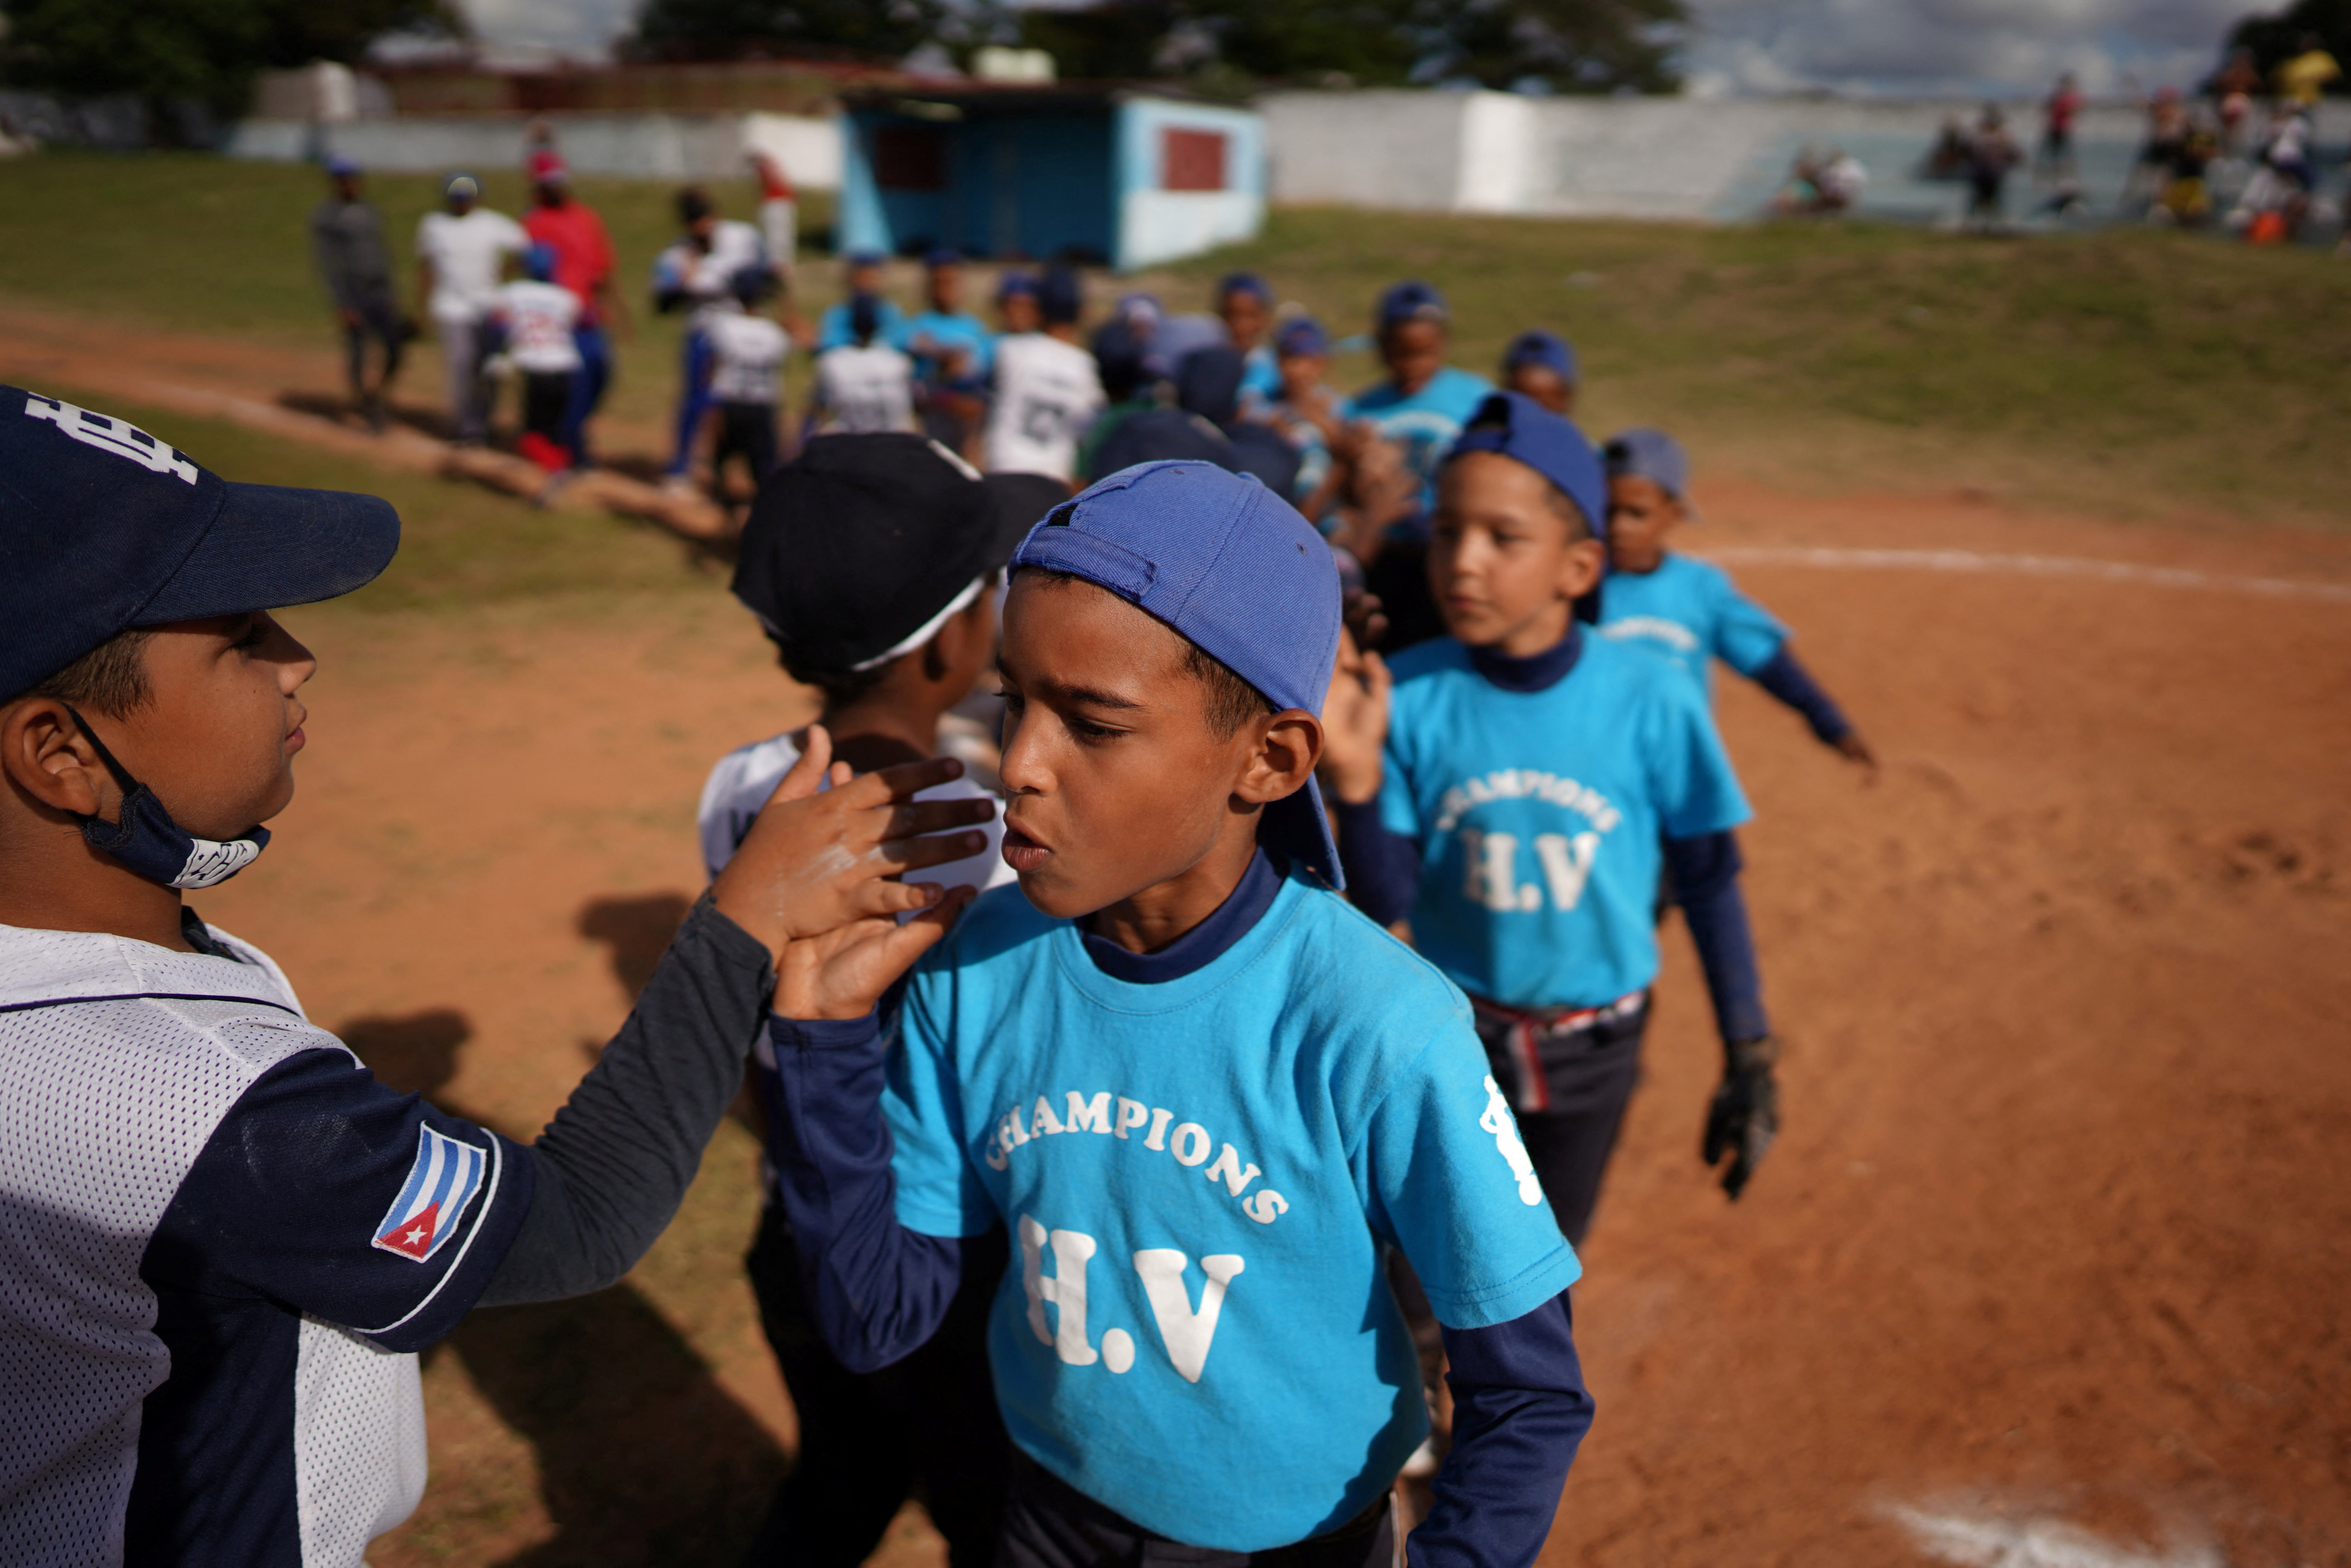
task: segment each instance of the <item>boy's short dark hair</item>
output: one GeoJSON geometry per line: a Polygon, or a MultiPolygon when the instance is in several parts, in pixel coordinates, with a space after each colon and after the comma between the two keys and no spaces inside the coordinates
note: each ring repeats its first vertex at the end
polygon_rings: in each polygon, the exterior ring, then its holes
{"type": "Polygon", "coordinates": [[[144,648],[153,632],[150,628],[134,628],[123,631],[13,700],[44,696],[116,717],[124,717],[148,702],[152,691],[144,668],[144,648]]]}
{"type": "MultiPolygon", "coordinates": [[[[1200,681],[1205,688],[1205,714],[1211,728],[1220,739],[1230,739],[1251,719],[1280,711],[1274,703],[1231,668],[1178,632],[1185,647],[1183,672],[1200,681]]],[[[1073,573],[1035,566],[1023,566],[1018,572],[1055,587],[1089,580],[1073,573]]]]}

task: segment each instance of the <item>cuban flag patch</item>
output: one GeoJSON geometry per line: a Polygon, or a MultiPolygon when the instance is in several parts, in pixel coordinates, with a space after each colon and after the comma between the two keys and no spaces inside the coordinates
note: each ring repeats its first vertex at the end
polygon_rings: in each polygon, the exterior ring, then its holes
{"type": "Polygon", "coordinates": [[[419,1148],[404,1186],[377,1229],[372,1246],[421,1263],[429,1260],[455,1230],[460,1217],[483,1183],[487,1159],[486,1151],[456,1140],[426,1124],[421,1125],[419,1148]]]}

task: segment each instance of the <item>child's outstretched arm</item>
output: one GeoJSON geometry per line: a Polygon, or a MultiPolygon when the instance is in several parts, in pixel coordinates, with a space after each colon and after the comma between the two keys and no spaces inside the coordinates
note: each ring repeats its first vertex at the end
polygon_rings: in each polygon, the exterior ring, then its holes
{"type": "Polygon", "coordinates": [[[1763,689],[1803,716],[1817,737],[1875,775],[1877,766],[1876,756],[1845,715],[1797,659],[1787,643],[1782,642],[1775,654],[1750,676],[1763,689]]]}

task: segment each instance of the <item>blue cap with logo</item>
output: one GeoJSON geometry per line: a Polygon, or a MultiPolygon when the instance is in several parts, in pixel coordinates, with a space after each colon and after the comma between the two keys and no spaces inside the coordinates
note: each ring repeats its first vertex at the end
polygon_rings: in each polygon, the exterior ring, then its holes
{"type": "Polygon", "coordinates": [[[22,695],[126,630],[318,601],[348,593],[377,577],[398,548],[399,519],[390,504],[373,496],[228,483],[168,444],[121,420],[14,387],[0,387],[0,617],[11,629],[0,644],[0,702],[22,695]]]}
{"type": "Polygon", "coordinates": [[[1506,373],[1523,365],[1537,365],[1552,370],[1564,383],[1574,384],[1578,378],[1578,362],[1572,346],[1556,334],[1543,329],[1534,329],[1520,333],[1506,350],[1503,364],[1506,373]]]}
{"type": "MultiPolygon", "coordinates": [[[[1046,515],[1012,555],[1011,567],[1031,566],[1077,575],[1136,605],[1222,663],[1280,708],[1321,713],[1334,664],[1341,625],[1341,590],[1330,549],[1297,512],[1256,480],[1198,460],[1143,463],[1109,476],[1046,515]]],[[[1264,808],[1259,841],[1312,870],[1334,889],[1344,885],[1319,790],[1311,779],[1301,790],[1264,808]]]]}

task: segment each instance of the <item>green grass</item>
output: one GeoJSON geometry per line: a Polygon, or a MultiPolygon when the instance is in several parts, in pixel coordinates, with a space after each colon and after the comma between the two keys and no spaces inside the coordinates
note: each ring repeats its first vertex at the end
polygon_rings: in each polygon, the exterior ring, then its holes
{"type": "MultiPolygon", "coordinates": [[[[1380,287],[1402,276],[1422,276],[1445,287],[1457,311],[1458,363],[1487,370],[1515,330],[1541,323],[1569,334],[1583,358],[1587,424],[1662,423],[1688,437],[1708,464],[1823,489],[1970,486],[2015,499],[2123,517],[2180,514],[2342,522],[2340,434],[2351,413],[2351,262],[2304,250],[2252,249],[2214,238],[2142,230],[2000,242],[1878,225],[1743,227],[1408,215],[1307,209],[1277,211],[1262,238],[1149,275],[1174,308],[1199,308],[1217,273],[1251,265],[1343,333],[1359,329],[1380,287]]],[[[320,193],[315,171],[184,155],[50,154],[0,163],[0,295],[201,330],[329,344],[323,305],[309,272],[303,221],[320,193]]],[[[673,233],[668,183],[582,179],[580,192],[605,214],[622,256],[622,286],[638,302],[653,254],[673,233]]],[[[611,413],[646,425],[662,421],[674,391],[676,324],[638,308],[638,338],[622,346],[611,413]]],[[[435,197],[432,177],[380,175],[371,186],[400,245],[435,197]]],[[[518,173],[484,171],[491,204],[514,211],[524,199],[518,173]]],[[[833,268],[804,267],[803,305],[813,309],[837,289],[833,268]]],[[[753,187],[737,181],[715,187],[725,211],[749,214],[753,187]]],[[[1347,386],[1372,378],[1360,354],[1339,366],[1347,386]]]]}
{"type": "Polygon", "coordinates": [[[402,547],[383,576],[350,596],[303,612],[378,617],[403,612],[455,612],[498,608],[590,618],[609,612],[624,599],[640,613],[651,597],[688,603],[691,597],[723,593],[726,570],[708,555],[651,526],[622,522],[590,511],[534,511],[513,497],[466,483],[380,468],[237,426],[60,386],[57,394],[126,418],[232,481],[360,491],[390,500],[402,516],[402,547]]]}

